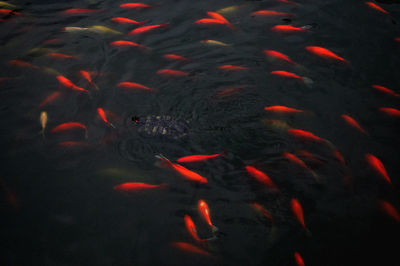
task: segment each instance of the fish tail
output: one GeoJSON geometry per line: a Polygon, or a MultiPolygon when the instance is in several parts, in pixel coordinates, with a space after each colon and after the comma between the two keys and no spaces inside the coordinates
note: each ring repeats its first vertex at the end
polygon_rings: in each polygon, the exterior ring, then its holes
{"type": "Polygon", "coordinates": [[[312,236],[312,232],[306,227],[305,226],[306,234],[309,238],[310,237],[312,236]]]}
{"type": "Polygon", "coordinates": [[[213,234],[214,234],[218,231],[219,231],[218,227],[217,227],[213,225],[211,229],[213,234]]]}
{"type": "Polygon", "coordinates": [[[302,79],[305,85],[311,88],[314,82],[313,81],[313,80],[307,77],[302,77],[302,79]]]}

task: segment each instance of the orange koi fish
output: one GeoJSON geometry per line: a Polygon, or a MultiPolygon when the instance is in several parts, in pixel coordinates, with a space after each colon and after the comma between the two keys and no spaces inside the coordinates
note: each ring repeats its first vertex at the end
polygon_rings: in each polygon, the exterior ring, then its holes
{"type": "Polygon", "coordinates": [[[204,177],[182,166],[178,164],[172,163],[171,161],[164,157],[160,155],[155,156],[160,159],[169,166],[176,171],[185,178],[189,180],[201,183],[208,183],[208,180],[204,177]]]}
{"type": "Polygon", "coordinates": [[[208,14],[207,15],[211,17],[212,18],[219,20],[225,23],[225,25],[233,29],[234,29],[234,26],[224,17],[220,14],[216,12],[212,12],[210,11],[206,13],[208,14]]]}
{"type": "Polygon", "coordinates": [[[11,14],[15,15],[19,15],[22,13],[18,12],[17,12],[13,10],[5,9],[0,9],[0,15],[7,15],[11,14]]]}
{"type": "Polygon", "coordinates": [[[248,85],[242,85],[244,86],[239,86],[227,88],[218,92],[213,95],[216,97],[221,97],[225,96],[230,95],[243,89],[248,87],[248,85]]]}
{"type": "Polygon", "coordinates": [[[97,89],[97,90],[99,89],[96,84],[92,81],[91,75],[88,71],[82,70],[79,71],[79,72],[83,78],[87,80],[89,83],[91,85],[97,89]]]}
{"type": "Polygon", "coordinates": [[[190,61],[191,60],[185,57],[174,54],[164,54],[163,57],[170,60],[186,61],[190,61]]]}
{"type": "Polygon", "coordinates": [[[35,69],[39,69],[39,67],[27,62],[20,60],[12,60],[8,61],[8,63],[15,66],[31,68],[35,69]]]}
{"type": "Polygon", "coordinates": [[[188,252],[194,253],[206,256],[213,256],[208,252],[203,250],[191,244],[184,242],[172,242],[171,245],[188,252]]]}
{"type": "Polygon", "coordinates": [[[135,35],[140,34],[151,31],[152,30],[159,28],[166,27],[170,24],[168,23],[163,23],[165,24],[160,24],[147,26],[143,26],[135,29],[129,32],[128,35],[135,35]]]}
{"type": "Polygon", "coordinates": [[[184,217],[185,226],[188,231],[193,238],[197,241],[200,242],[204,242],[205,240],[200,239],[197,233],[196,227],[193,221],[189,215],[185,214],[184,217]]]}
{"type": "Polygon", "coordinates": [[[89,93],[89,91],[83,88],[79,87],[74,84],[68,79],[61,75],[59,75],[56,77],[60,84],[67,88],[74,90],[80,91],[82,92],[89,93]]]}
{"type": "Polygon", "coordinates": [[[96,12],[101,10],[92,9],[78,8],[74,9],[68,9],[60,12],[63,14],[70,15],[80,15],[82,14],[96,12]]]}
{"type": "Polygon", "coordinates": [[[290,202],[292,211],[295,216],[304,229],[308,232],[309,232],[305,224],[303,210],[301,205],[297,199],[293,198],[292,198],[290,202]]]}
{"type": "Polygon", "coordinates": [[[142,25],[146,23],[146,21],[139,22],[128,18],[120,17],[116,17],[111,19],[112,21],[120,24],[127,24],[142,25]]]}
{"type": "Polygon", "coordinates": [[[84,142],[78,141],[65,141],[63,142],[59,142],[58,145],[62,147],[78,147],[87,146],[88,144],[84,142]]]}
{"type": "Polygon", "coordinates": [[[255,202],[252,202],[251,205],[253,208],[262,214],[268,219],[273,222],[274,220],[270,212],[266,210],[263,206],[255,202]]]}
{"type": "Polygon", "coordinates": [[[301,253],[295,252],[294,253],[294,258],[296,262],[297,266],[305,266],[305,264],[300,254],[301,253]]]}
{"type": "Polygon", "coordinates": [[[349,62],[345,59],[337,55],[329,50],[328,49],[316,46],[308,46],[307,45],[306,50],[316,55],[324,58],[333,59],[341,61],[348,63],[349,62]]]}
{"type": "Polygon", "coordinates": [[[105,112],[103,108],[97,108],[97,111],[101,119],[108,125],[114,128],[115,128],[115,126],[107,120],[107,118],[105,112]]]}
{"type": "Polygon", "coordinates": [[[297,75],[293,73],[285,71],[281,71],[279,70],[277,71],[271,71],[270,73],[274,75],[277,75],[283,77],[296,79],[303,80],[303,77],[297,75]]]}
{"type": "Polygon", "coordinates": [[[283,33],[305,32],[309,30],[303,28],[291,26],[292,25],[276,25],[270,28],[272,29],[270,30],[283,33]]]}
{"type": "Polygon", "coordinates": [[[334,151],[333,149],[333,154],[335,158],[336,159],[344,166],[346,166],[346,164],[345,160],[343,156],[339,151],[335,149],[334,151]]]}
{"type": "Polygon", "coordinates": [[[151,189],[161,188],[165,186],[164,184],[160,185],[155,185],[143,183],[128,182],[126,183],[125,183],[115,186],[114,189],[115,190],[126,192],[132,192],[151,189]]]}
{"type": "Polygon", "coordinates": [[[366,153],[365,158],[368,163],[373,169],[375,171],[385,180],[390,184],[392,184],[391,179],[390,179],[386,170],[382,162],[375,156],[371,154],[367,154],[366,153]]]}
{"type": "Polygon", "coordinates": [[[389,12],[385,10],[376,4],[372,2],[365,2],[366,5],[376,10],[386,14],[389,14],[389,12]]]}
{"type": "Polygon", "coordinates": [[[267,186],[276,191],[279,191],[277,187],[274,183],[266,174],[252,166],[248,166],[249,165],[245,166],[245,168],[248,173],[258,181],[262,183],[267,186]]]}
{"type": "Polygon", "coordinates": [[[52,133],[62,132],[62,131],[78,129],[83,129],[85,132],[85,136],[87,139],[87,127],[81,123],[77,122],[65,122],[67,123],[63,123],[57,126],[50,131],[52,133]]]}
{"type": "Polygon", "coordinates": [[[297,150],[296,153],[298,153],[300,156],[304,157],[309,160],[315,162],[321,163],[323,162],[314,155],[307,151],[303,150],[297,150]]]}
{"type": "Polygon", "coordinates": [[[189,163],[205,161],[206,160],[220,156],[225,152],[209,155],[195,155],[182,157],[176,160],[177,162],[182,163],[189,163]]]}
{"type": "Polygon", "coordinates": [[[123,47],[134,47],[143,48],[143,49],[147,48],[147,47],[134,42],[122,40],[117,41],[111,42],[109,44],[110,46],[123,47]]]}
{"type": "Polygon", "coordinates": [[[268,106],[270,107],[265,107],[264,110],[279,113],[302,113],[305,111],[297,109],[284,106],[268,106]]]}
{"type": "Polygon", "coordinates": [[[311,140],[319,142],[326,142],[326,140],[317,136],[310,132],[298,129],[288,129],[288,133],[295,137],[304,139],[309,140],[311,140]]]}
{"type": "Polygon", "coordinates": [[[48,39],[44,41],[43,40],[43,44],[50,45],[55,44],[59,44],[65,41],[61,40],[63,39],[55,38],[51,38],[53,39],[48,39]]]}
{"type": "Polygon", "coordinates": [[[302,160],[295,155],[291,153],[285,152],[281,155],[293,163],[296,164],[305,169],[312,174],[316,181],[320,181],[316,173],[309,168],[302,160]]]}
{"type": "Polygon", "coordinates": [[[260,10],[258,11],[253,12],[250,14],[257,16],[288,16],[292,17],[293,15],[294,14],[281,12],[270,10],[260,10]]]}
{"type": "Polygon", "coordinates": [[[274,58],[282,60],[288,62],[292,64],[294,64],[296,63],[289,58],[289,57],[279,52],[272,50],[264,50],[263,53],[271,58],[274,58]]]}
{"type": "Polygon", "coordinates": [[[76,59],[79,57],[77,56],[72,56],[60,53],[47,53],[46,56],[49,57],[56,59],[76,59]]]}
{"type": "Polygon", "coordinates": [[[400,94],[397,93],[383,86],[379,85],[372,85],[371,87],[377,90],[392,96],[399,97],[400,97],[400,94]]]}
{"type": "Polygon", "coordinates": [[[198,210],[201,216],[207,223],[210,227],[212,231],[213,232],[219,231],[218,230],[218,228],[212,224],[210,216],[210,212],[209,208],[207,204],[204,200],[199,200],[198,203],[198,210]]]}
{"type": "Polygon", "coordinates": [[[59,92],[53,92],[40,103],[39,107],[44,107],[42,106],[46,105],[51,102],[57,99],[61,96],[61,93],[59,92]]]}
{"type": "Polygon", "coordinates": [[[390,116],[399,117],[400,117],[400,110],[393,108],[388,108],[382,107],[378,109],[380,110],[380,111],[390,116]]]}
{"type": "Polygon", "coordinates": [[[138,83],[128,82],[121,82],[117,84],[118,87],[131,90],[139,90],[154,91],[155,89],[150,88],[146,86],[142,85],[138,83]]]}
{"type": "Polygon", "coordinates": [[[120,7],[123,8],[133,9],[148,8],[153,6],[147,4],[141,3],[124,3],[126,4],[121,4],[120,7]]]}
{"type": "Polygon", "coordinates": [[[296,5],[298,4],[292,1],[286,0],[279,0],[277,1],[285,4],[296,5]]]}
{"type": "Polygon", "coordinates": [[[177,77],[188,76],[189,74],[190,73],[181,71],[177,70],[167,69],[162,69],[155,72],[159,75],[168,76],[173,76],[177,77]]]}
{"type": "Polygon", "coordinates": [[[233,71],[240,70],[247,70],[248,68],[246,67],[234,65],[221,65],[217,67],[219,68],[217,69],[225,70],[229,70],[233,71]]]}
{"type": "Polygon", "coordinates": [[[386,201],[380,200],[380,204],[382,209],[391,217],[397,222],[400,223],[400,216],[399,212],[395,209],[393,205],[386,201]]]}
{"type": "Polygon", "coordinates": [[[215,24],[222,25],[227,25],[227,23],[223,21],[218,19],[208,18],[204,18],[202,19],[196,20],[195,23],[201,25],[211,25],[215,24]]]}
{"type": "Polygon", "coordinates": [[[341,117],[351,126],[355,128],[364,134],[368,135],[368,134],[353,118],[345,114],[342,114],[341,117]]]}

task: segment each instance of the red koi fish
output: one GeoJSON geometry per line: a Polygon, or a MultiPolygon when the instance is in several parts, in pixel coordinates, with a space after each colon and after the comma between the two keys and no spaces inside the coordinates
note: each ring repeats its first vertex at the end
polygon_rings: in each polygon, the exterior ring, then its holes
{"type": "Polygon", "coordinates": [[[305,32],[309,30],[303,28],[291,26],[292,25],[276,25],[270,28],[272,29],[270,30],[283,33],[305,32]]]}
{"type": "Polygon", "coordinates": [[[329,50],[328,49],[316,46],[307,46],[306,49],[307,51],[323,58],[339,60],[347,63],[349,62],[345,59],[337,55],[329,50]]]}
{"type": "Polygon", "coordinates": [[[179,163],[189,163],[205,161],[206,160],[220,156],[224,153],[224,152],[221,153],[209,155],[195,155],[182,157],[176,160],[179,163]]]}
{"type": "Polygon", "coordinates": [[[138,83],[128,82],[121,82],[117,84],[118,87],[130,90],[141,90],[150,91],[154,91],[155,89],[150,88],[146,86],[142,85],[138,83]]]}
{"type": "Polygon", "coordinates": [[[243,89],[248,87],[248,85],[242,85],[244,86],[239,86],[227,88],[218,92],[213,95],[216,97],[221,97],[233,94],[243,89]]]}
{"type": "Polygon", "coordinates": [[[212,231],[213,232],[219,231],[218,230],[218,228],[212,224],[210,216],[210,212],[209,208],[207,204],[204,200],[199,200],[198,203],[198,210],[200,214],[200,215],[206,222],[210,227],[212,231]]]}
{"type": "Polygon", "coordinates": [[[62,131],[78,129],[82,129],[86,131],[87,131],[87,127],[81,123],[77,122],[65,122],[67,123],[63,123],[57,126],[50,131],[52,133],[62,132],[62,131]]]}
{"type": "Polygon", "coordinates": [[[381,200],[380,203],[382,210],[383,210],[392,218],[397,222],[400,223],[400,216],[399,212],[395,209],[393,205],[386,201],[381,200]]]}
{"type": "Polygon", "coordinates": [[[155,72],[159,75],[167,76],[171,76],[180,77],[187,76],[190,74],[187,72],[185,72],[177,70],[167,69],[162,69],[155,72]]]}
{"type": "Polygon", "coordinates": [[[210,16],[210,17],[224,22],[226,26],[231,27],[229,28],[234,29],[234,26],[224,17],[220,14],[216,12],[212,12],[210,11],[206,13],[208,14],[206,15],[210,16]]]}
{"type": "Polygon", "coordinates": [[[395,40],[395,41],[400,43],[400,37],[397,37],[393,39],[395,40]]]}
{"type": "Polygon", "coordinates": [[[205,240],[199,238],[196,227],[193,221],[189,215],[185,214],[184,217],[185,226],[188,231],[193,238],[197,241],[201,243],[203,243],[205,240]]]}
{"type": "Polygon", "coordinates": [[[79,87],[74,84],[68,79],[61,75],[59,75],[56,77],[62,86],[63,85],[65,87],[70,89],[79,91],[84,92],[88,94],[89,92],[89,91],[83,88],[79,87]]]}
{"type": "Polygon", "coordinates": [[[97,86],[92,80],[90,72],[84,70],[80,70],[79,72],[82,77],[88,81],[90,85],[91,85],[98,90],[99,88],[97,86]]]}
{"type": "Polygon", "coordinates": [[[307,151],[303,150],[297,150],[296,153],[297,153],[301,156],[313,162],[320,163],[321,163],[323,162],[314,155],[307,151]]]}
{"type": "Polygon", "coordinates": [[[386,170],[382,162],[375,156],[371,154],[366,154],[365,157],[366,160],[373,170],[377,173],[386,181],[390,184],[392,184],[391,179],[390,179],[386,170]]]}
{"type": "Polygon", "coordinates": [[[145,190],[161,188],[165,186],[164,184],[160,185],[155,185],[143,183],[142,183],[129,182],[125,183],[115,186],[114,189],[115,190],[126,192],[133,192],[145,190]]]}
{"type": "Polygon", "coordinates": [[[366,5],[376,10],[386,14],[389,14],[389,12],[385,10],[376,4],[372,2],[365,2],[366,5]]]}
{"type": "Polygon", "coordinates": [[[56,59],[78,59],[78,56],[72,56],[60,53],[47,53],[46,56],[49,57],[56,59]]]}
{"type": "Polygon", "coordinates": [[[310,232],[306,226],[305,224],[303,210],[301,205],[297,199],[293,198],[292,198],[290,202],[292,211],[295,216],[304,229],[308,232],[310,232]]]}
{"type": "Polygon", "coordinates": [[[247,70],[248,68],[246,67],[234,65],[222,65],[217,67],[219,68],[217,69],[226,70],[234,71],[239,70],[247,70]]]}
{"type": "Polygon", "coordinates": [[[293,15],[294,14],[281,12],[270,10],[260,10],[258,11],[253,12],[250,14],[257,16],[287,16],[292,17],[293,15]]]}
{"type": "Polygon", "coordinates": [[[51,38],[53,39],[48,39],[44,41],[43,40],[43,44],[48,45],[59,44],[64,42],[64,40],[57,38],[51,38]]]}
{"type": "Polygon", "coordinates": [[[268,219],[273,222],[274,220],[270,212],[266,210],[263,206],[255,202],[252,202],[251,205],[253,208],[259,212],[268,219]]]}
{"type": "Polygon", "coordinates": [[[108,125],[114,128],[115,128],[115,126],[107,120],[107,118],[105,112],[103,108],[97,108],[97,111],[101,119],[108,125]]]}
{"type": "Polygon", "coordinates": [[[160,159],[169,166],[176,171],[185,178],[189,180],[201,183],[208,183],[208,180],[204,177],[182,166],[178,164],[173,163],[165,157],[158,155],[159,156],[155,156],[160,159]]]}
{"type": "Polygon", "coordinates": [[[281,155],[291,162],[298,165],[306,170],[313,175],[313,176],[318,182],[320,181],[319,178],[316,173],[312,170],[299,158],[295,155],[291,153],[285,152],[281,155]]]}
{"type": "Polygon", "coordinates": [[[183,61],[189,61],[191,60],[185,57],[174,54],[165,54],[162,56],[166,59],[172,60],[183,61]]]}
{"type": "Polygon", "coordinates": [[[346,122],[347,123],[351,126],[355,128],[364,134],[368,135],[368,133],[359,125],[357,121],[356,121],[351,117],[345,114],[342,114],[341,116],[346,122]]]}
{"type": "Polygon", "coordinates": [[[279,0],[277,1],[285,4],[293,5],[297,5],[298,4],[292,1],[286,0],[279,0]]]}
{"type": "Polygon", "coordinates": [[[22,67],[25,67],[35,69],[39,69],[39,67],[27,62],[20,60],[11,60],[7,62],[11,65],[22,67]]]}
{"type": "Polygon", "coordinates": [[[142,25],[146,23],[146,21],[139,22],[128,18],[120,17],[116,17],[111,19],[112,21],[120,24],[127,24],[142,25]]]}
{"type": "Polygon", "coordinates": [[[298,109],[292,108],[284,106],[269,106],[264,108],[265,111],[269,111],[279,113],[302,113],[305,111],[298,109]]]}
{"type": "Polygon", "coordinates": [[[63,142],[59,142],[58,145],[62,147],[80,147],[87,146],[88,144],[84,142],[78,141],[65,141],[63,142]]]}
{"type": "Polygon", "coordinates": [[[184,242],[172,242],[171,245],[188,252],[194,253],[206,256],[212,256],[210,253],[191,244],[184,242]]]}
{"type": "Polygon", "coordinates": [[[147,4],[141,3],[124,3],[126,4],[121,4],[120,7],[123,8],[133,9],[148,8],[153,6],[147,4]]]}
{"type": "Polygon", "coordinates": [[[300,254],[301,253],[295,252],[294,253],[294,258],[296,262],[297,266],[305,266],[305,264],[300,254]]]}
{"type": "Polygon", "coordinates": [[[271,58],[273,58],[285,61],[292,64],[295,64],[295,62],[293,61],[287,56],[279,52],[272,50],[263,50],[264,54],[271,58]]]}
{"type": "Polygon", "coordinates": [[[18,12],[17,12],[13,10],[5,9],[0,9],[0,15],[7,15],[11,14],[15,15],[19,15],[22,13],[18,12]]]}
{"type": "Polygon", "coordinates": [[[380,110],[380,111],[390,116],[399,117],[400,119],[400,110],[393,108],[388,108],[382,107],[378,109],[380,110]]]}
{"type": "Polygon", "coordinates": [[[297,75],[293,73],[285,71],[281,71],[279,70],[277,71],[271,71],[270,73],[274,75],[277,75],[283,77],[296,79],[303,80],[303,77],[297,75]]]}
{"type": "Polygon", "coordinates": [[[372,85],[371,87],[377,90],[392,96],[399,97],[400,97],[400,94],[397,93],[383,86],[379,85],[372,85]]]}
{"type": "Polygon", "coordinates": [[[267,186],[276,191],[279,191],[277,187],[274,183],[266,174],[252,166],[245,166],[246,171],[253,177],[258,181],[262,183],[267,186]]]}
{"type": "Polygon", "coordinates": [[[145,49],[147,47],[134,42],[122,40],[120,40],[118,41],[110,42],[109,44],[110,46],[123,47],[136,47],[145,49]]]}
{"type": "Polygon", "coordinates": [[[162,24],[146,26],[143,26],[135,29],[129,32],[128,35],[135,35],[140,34],[151,31],[158,28],[166,27],[170,24],[169,23],[166,23],[162,24]]]}
{"type": "Polygon", "coordinates": [[[54,101],[60,97],[61,95],[61,93],[59,92],[53,92],[40,103],[39,107],[43,107],[43,106],[48,104],[49,103],[54,101]]]}
{"type": "Polygon", "coordinates": [[[310,132],[298,129],[289,129],[287,130],[289,134],[298,138],[309,140],[311,140],[319,142],[326,142],[326,140],[317,136],[310,132]]]}
{"type": "Polygon", "coordinates": [[[202,19],[196,20],[195,23],[199,25],[215,25],[213,24],[220,25],[227,25],[226,22],[216,19],[210,18],[204,18],[202,19]]]}
{"type": "Polygon", "coordinates": [[[345,160],[343,156],[339,151],[335,149],[334,151],[333,149],[333,154],[336,160],[337,160],[344,166],[346,166],[346,164],[345,160]]]}
{"type": "Polygon", "coordinates": [[[91,13],[96,12],[101,10],[92,9],[78,8],[74,9],[68,9],[60,12],[63,14],[70,15],[79,15],[87,13],[91,13]]]}

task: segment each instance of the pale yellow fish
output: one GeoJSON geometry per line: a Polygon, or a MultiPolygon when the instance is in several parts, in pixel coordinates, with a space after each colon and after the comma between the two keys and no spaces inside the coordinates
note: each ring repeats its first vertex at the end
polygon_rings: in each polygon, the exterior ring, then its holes
{"type": "Polygon", "coordinates": [[[78,32],[87,31],[89,30],[89,28],[81,27],[66,27],[62,29],[64,31],[70,33],[74,33],[78,32]]]}
{"type": "Polygon", "coordinates": [[[38,48],[33,48],[29,50],[24,54],[28,55],[33,56],[38,56],[48,53],[55,52],[56,50],[51,48],[37,47],[38,48]]]}
{"type": "Polygon", "coordinates": [[[219,46],[230,46],[232,45],[228,44],[218,41],[214,40],[202,40],[201,42],[208,45],[219,46]]]}
{"type": "Polygon", "coordinates": [[[90,31],[98,33],[111,34],[123,35],[122,34],[121,32],[120,32],[107,27],[99,25],[93,25],[95,26],[90,26],[89,29],[90,31]]]}
{"type": "Polygon", "coordinates": [[[42,129],[41,133],[43,136],[44,138],[44,132],[47,124],[48,118],[47,112],[43,111],[42,113],[41,111],[40,118],[40,122],[42,129]]]}
{"type": "Polygon", "coordinates": [[[270,119],[262,119],[261,122],[267,126],[276,130],[282,131],[286,131],[292,127],[284,121],[280,120],[270,119]]]}
{"type": "Polygon", "coordinates": [[[216,13],[223,14],[229,14],[235,12],[240,9],[240,6],[236,5],[232,5],[234,6],[230,6],[223,8],[222,8],[216,11],[216,13]]]}
{"type": "Polygon", "coordinates": [[[52,75],[60,75],[62,74],[55,69],[50,67],[41,67],[41,69],[44,73],[52,75]]]}
{"type": "Polygon", "coordinates": [[[0,7],[5,8],[9,8],[14,9],[18,7],[14,5],[3,1],[0,1],[0,7]]]}

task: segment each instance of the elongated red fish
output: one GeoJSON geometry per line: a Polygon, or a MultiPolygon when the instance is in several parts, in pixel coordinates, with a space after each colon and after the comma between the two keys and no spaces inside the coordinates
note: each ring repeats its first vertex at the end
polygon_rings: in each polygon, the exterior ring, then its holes
{"type": "Polygon", "coordinates": [[[348,62],[347,60],[337,55],[331,51],[325,48],[317,46],[307,46],[306,49],[307,51],[323,58],[333,59],[349,63],[348,62]]]}
{"type": "Polygon", "coordinates": [[[300,76],[290,72],[279,70],[275,71],[271,71],[270,73],[273,75],[275,75],[287,78],[291,78],[296,79],[303,80],[303,77],[300,76]]]}
{"type": "Polygon", "coordinates": [[[276,25],[270,28],[272,29],[270,30],[283,33],[305,32],[309,30],[303,28],[291,26],[292,25],[276,25]]]}
{"type": "Polygon", "coordinates": [[[390,179],[386,170],[382,162],[375,156],[371,154],[367,154],[366,153],[365,158],[368,163],[373,169],[375,171],[386,181],[390,184],[392,184],[391,179],[390,179]]]}
{"type": "Polygon", "coordinates": [[[140,34],[154,30],[158,28],[166,27],[170,24],[167,23],[162,24],[152,25],[147,26],[143,26],[135,29],[129,32],[128,35],[135,35],[140,34]]]}
{"type": "Polygon", "coordinates": [[[358,122],[351,117],[345,114],[342,114],[341,117],[351,126],[355,128],[364,134],[368,135],[368,134],[358,123],[358,122]]]}
{"type": "Polygon", "coordinates": [[[164,54],[163,57],[170,60],[186,61],[190,61],[191,60],[185,57],[174,54],[164,54]]]}
{"type": "Polygon", "coordinates": [[[199,238],[196,227],[193,221],[189,215],[185,214],[184,217],[185,226],[188,231],[193,238],[198,242],[204,242],[205,240],[199,238]]]}
{"type": "Polygon", "coordinates": [[[163,184],[159,185],[155,185],[143,183],[130,182],[126,182],[128,183],[125,183],[115,186],[114,189],[115,190],[127,192],[133,192],[143,190],[156,189],[161,188],[166,186],[163,184]]]}
{"type": "Polygon", "coordinates": [[[270,212],[266,210],[263,206],[255,202],[252,202],[251,205],[253,208],[262,214],[268,219],[273,222],[274,220],[270,212]]]}
{"type": "Polygon", "coordinates": [[[124,3],[126,4],[121,4],[120,6],[121,8],[134,9],[147,8],[152,7],[151,5],[142,3],[124,3]]]}
{"type": "Polygon", "coordinates": [[[116,17],[111,19],[112,21],[120,24],[128,24],[141,25],[147,22],[145,21],[139,22],[128,18],[120,17],[116,17]]]}
{"type": "Polygon", "coordinates": [[[248,173],[258,181],[269,187],[274,190],[278,191],[278,189],[276,185],[274,183],[266,174],[252,166],[248,166],[248,165],[244,167],[248,173]]]}
{"type": "Polygon", "coordinates": [[[67,88],[74,90],[80,91],[82,92],[89,93],[89,91],[83,88],[79,87],[74,84],[68,79],[65,77],[61,75],[59,75],[56,77],[60,84],[67,88]]]}
{"type": "Polygon", "coordinates": [[[264,50],[263,53],[271,58],[274,58],[288,62],[292,64],[295,64],[295,62],[291,60],[288,56],[277,51],[271,50],[264,50]]]}
{"type": "Polygon", "coordinates": [[[229,70],[233,71],[238,70],[247,70],[248,68],[246,67],[234,65],[221,65],[217,67],[219,68],[217,69],[225,70],[229,70]]]}
{"type": "Polygon", "coordinates": [[[297,266],[305,266],[305,264],[299,252],[294,252],[294,258],[296,262],[297,266]]]}
{"type": "Polygon", "coordinates": [[[77,141],[65,141],[63,142],[59,142],[58,145],[62,147],[82,147],[87,146],[89,145],[85,142],[77,141]]]}
{"type": "Polygon", "coordinates": [[[383,9],[383,8],[372,2],[365,2],[366,5],[376,10],[386,14],[389,14],[389,12],[383,9]]]}
{"type": "Polygon", "coordinates": [[[121,82],[117,84],[118,87],[131,90],[141,90],[150,91],[154,91],[155,89],[150,88],[141,84],[132,82],[121,82]]]}
{"type": "Polygon", "coordinates": [[[55,133],[65,131],[67,130],[82,129],[86,131],[87,131],[87,127],[81,123],[77,122],[67,122],[59,125],[52,129],[50,132],[55,133]]]}
{"type": "Polygon", "coordinates": [[[381,200],[380,203],[382,210],[383,210],[392,218],[397,222],[400,223],[400,215],[399,213],[392,204],[386,201],[381,200]]]}
{"type": "Polygon", "coordinates": [[[160,159],[185,178],[189,180],[201,183],[208,183],[208,180],[204,177],[182,166],[178,164],[172,162],[166,158],[162,156],[155,156],[160,159]]]}
{"type": "Polygon", "coordinates": [[[380,111],[390,116],[399,117],[400,119],[400,110],[393,108],[382,107],[378,109],[380,110],[380,111]]]}
{"type": "Polygon", "coordinates": [[[210,211],[208,206],[206,202],[203,200],[199,200],[198,203],[198,210],[200,214],[200,215],[206,222],[209,226],[211,228],[212,232],[216,232],[218,229],[216,226],[215,227],[211,221],[210,215],[210,211]]]}
{"type": "Polygon", "coordinates": [[[134,47],[143,48],[143,49],[147,47],[142,45],[141,45],[137,43],[130,41],[120,40],[118,41],[114,41],[109,43],[110,46],[121,47],[134,47]]]}
{"type": "Polygon", "coordinates": [[[47,53],[46,56],[49,57],[56,59],[78,59],[78,56],[73,56],[60,53],[47,53]]]}
{"type": "Polygon", "coordinates": [[[105,112],[103,108],[97,108],[97,111],[101,119],[108,125],[114,128],[116,127],[111,123],[108,120],[106,116],[105,112]]]}
{"type": "Polygon", "coordinates": [[[294,198],[292,198],[290,202],[292,211],[295,216],[303,228],[308,232],[309,232],[305,224],[304,216],[302,207],[298,200],[294,198]]]}
{"type": "Polygon", "coordinates": [[[207,256],[213,256],[210,253],[191,244],[184,242],[172,242],[171,245],[185,251],[202,255],[207,256]]]}
{"type": "Polygon", "coordinates": [[[71,15],[79,15],[91,13],[96,12],[101,10],[93,9],[79,8],[75,8],[73,9],[68,9],[61,12],[62,14],[71,15]]]}
{"type": "Polygon", "coordinates": [[[257,16],[293,16],[293,14],[282,12],[275,11],[271,10],[260,10],[258,11],[253,12],[250,14],[257,16]]]}
{"type": "Polygon", "coordinates": [[[302,113],[305,111],[298,109],[292,108],[284,106],[279,106],[279,105],[277,106],[269,106],[264,108],[264,110],[279,113],[302,113]]]}
{"type": "Polygon", "coordinates": [[[169,76],[180,77],[187,76],[190,74],[187,72],[177,70],[169,69],[161,69],[156,72],[158,75],[169,76]]]}
{"type": "Polygon", "coordinates": [[[53,92],[40,103],[39,107],[41,107],[50,103],[54,101],[60,97],[61,96],[61,92],[53,92]]]}
{"type": "Polygon", "coordinates": [[[194,155],[182,157],[176,160],[179,163],[189,163],[205,161],[206,160],[220,156],[224,153],[223,152],[221,153],[209,155],[194,155]]]}
{"type": "Polygon", "coordinates": [[[389,89],[383,86],[379,85],[372,85],[371,87],[377,90],[392,96],[399,97],[400,97],[400,94],[397,93],[392,90],[389,89]]]}
{"type": "Polygon", "coordinates": [[[99,89],[96,84],[92,81],[92,78],[90,72],[84,70],[80,70],[79,72],[82,77],[88,81],[90,85],[91,85],[98,90],[99,89]]]}
{"type": "Polygon", "coordinates": [[[326,140],[317,136],[310,132],[304,130],[296,129],[288,129],[288,133],[293,136],[304,139],[309,140],[311,140],[319,142],[326,142],[326,140]]]}

